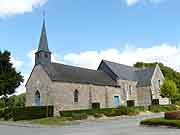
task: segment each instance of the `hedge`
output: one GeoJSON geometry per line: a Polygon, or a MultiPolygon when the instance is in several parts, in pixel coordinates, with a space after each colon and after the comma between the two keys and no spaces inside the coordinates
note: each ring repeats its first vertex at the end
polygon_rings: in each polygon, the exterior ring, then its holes
{"type": "Polygon", "coordinates": [[[157,113],[158,112],[164,112],[175,111],[179,108],[175,105],[171,104],[172,105],[155,105],[149,106],[149,111],[157,113]]]}
{"type": "Polygon", "coordinates": [[[13,119],[14,121],[23,120],[29,120],[42,118],[49,117],[53,117],[54,109],[54,107],[52,106],[41,106],[39,107],[29,107],[21,108],[17,108],[13,110],[13,119]]]}
{"type": "Polygon", "coordinates": [[[168,126],[180,128],[180,120],[170,120],[162,118],[151,118],[153,119],[148,119],[141,121],[141,123],[139,124],[143,125],[158,126],[168,126]]]}
{"type": "Polygon", "coordinates": [[[16,108],[8,108],[1,110],[0,111],[0,118],[4,118],[4,120],[6,120],[13,119],[14,121],[23,120],[29,120],[42,118],[49,117],[53,117],[54,109],[54,107],[52,106],[42,106],[38,107],[32,107],[16,108]]]}
{"type": "Polygon", "coordinates": [[[92,115],[96,117],[97,115],[97,117],[101,115],[99,114],[101,114],[105,115],[109,117],[113,116],[128,115],[134,115],[138,114],[138,111],[137,110],[133,108],[129,108],[124,106],[122,106],[118,108],[112,108],[96,109],[80,110],[74,110],[66,111],[62,111],[58,112],[60,113],[60,116],[67,117],[73,117],[74,114],[83,114],[92,115]]]}

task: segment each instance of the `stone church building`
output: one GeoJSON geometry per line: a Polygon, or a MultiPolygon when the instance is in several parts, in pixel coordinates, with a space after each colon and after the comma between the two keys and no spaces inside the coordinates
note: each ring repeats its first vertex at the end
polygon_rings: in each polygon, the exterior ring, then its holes
{"type": "Polygon", "coordinates": [[[158,65],[154,68],[136,68],[112,62],[104,60],[102,60],[97,70],[94,70],[56,63],[51,62],[51,53],[48,47],[47,33],[46,32],[45,21],[44,21],[41,34],[38,51],[35,54],[35,65],[27,82],[26,87],[26,106],[41,106],[54,105],[54,115],[59,115],[59,110],[71,110],[90,109],[95,105],[101,108],[109,108],[118,107],[122,105],[127,105],[128,101],[132,103],[136,106],[146,106],[151,105],[154,100],[160,104],[167,104],[169,99],[160,97],[160,85],[163,83],[164,77],[158,65]]]}

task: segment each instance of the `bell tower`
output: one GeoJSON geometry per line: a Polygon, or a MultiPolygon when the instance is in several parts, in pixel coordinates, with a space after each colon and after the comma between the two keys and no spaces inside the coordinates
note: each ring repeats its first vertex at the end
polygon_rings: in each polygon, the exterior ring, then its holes
{"type": "Polygon", "coordinates": [[[49,50],[48,46],[48,42],[46,30],[45,18],[43,21],[42,31],[41,32],[41,36],[40,38],[38,51],[35,53],[35,65],[44,64],[50,64],[51,62],[51,52],[49,50]]]}

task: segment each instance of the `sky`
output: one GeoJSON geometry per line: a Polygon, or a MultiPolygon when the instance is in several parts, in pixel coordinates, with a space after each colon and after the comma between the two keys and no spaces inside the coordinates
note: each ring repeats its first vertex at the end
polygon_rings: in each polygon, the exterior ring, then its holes
{"type": "Polygon", "coordinates": [[[17,90],[16,95],[26,91],[24,86],[29,76],[34,65],[34,54],[38,46],[43,20],[43,11],[46,11],[46,16],[45,17],[49,43],[49,47],[53,55],[52,61],[72,65],[93,69],[97,68],[101,60],[104,59],[131,66],[138,61],[147,62],[160,62],[175,69],[180,72],[180,7],[179,9],[180,1],[178,0],[50,0],[0,0],[0,50],[2,51],[7,50],[11,52],[11,61],[18,72],[21,72],[24,77],[25,81],[17,90]]]}

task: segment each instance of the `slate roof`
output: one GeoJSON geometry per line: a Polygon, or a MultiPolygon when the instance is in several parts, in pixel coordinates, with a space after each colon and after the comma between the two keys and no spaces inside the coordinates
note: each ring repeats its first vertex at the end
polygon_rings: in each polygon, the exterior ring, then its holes
{"type": "Polygon", "coordinates": [[[47,73],[51,79],[53,81],[70,82],[76,83],[89,84],[99,85],[108,86],[116,86],[116,81],[112,79],[111,78],[111,77],[107,75],[107,74],[102,71],[92,70],[78,67],[61,64],[55,63],[50,63],[52,64],[48,64],[42,65],[43,68],[47,73]]]}
{"type": "Polygon", "coordinates": [[[40,38],[38,51],[41,51],[50,52],[48,47],[48,43],[46,31],[45,20],[43,21],[43,25],[41,33],[41,37],[40,38]]]}
{"type": "Polygon", "coordinates": [[[117,63],[104,60],[101,62],[104,62],[112,71],[112,72],[118,76],[118,79],[124,80],[128,80],[137,81],[138,83],[137,82],[137,87],[148,86],[151,84],[151,79],[153,75],[155,68],[145,68],[147,69],[135,68],[130,66],[119,64],[117,63]]]}

